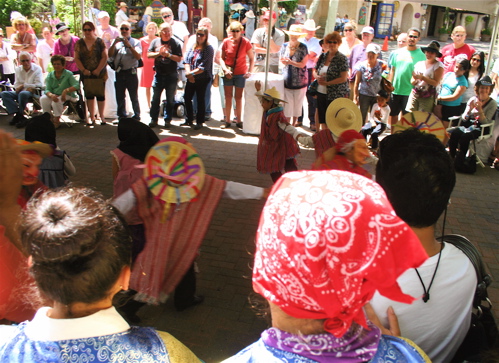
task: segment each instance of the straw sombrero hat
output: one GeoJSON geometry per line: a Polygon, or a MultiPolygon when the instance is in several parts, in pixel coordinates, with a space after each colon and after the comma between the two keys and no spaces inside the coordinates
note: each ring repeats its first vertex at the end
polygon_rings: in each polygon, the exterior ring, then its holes
{"type": "Polygon", "coordinates": [[[271,87],[273,88],[268,89],[262,94],[257,94],[257,97],[261,98],[272,99],[273,99],[279,102],[288,103],[282,99],[280,94],[276,87],[271,87]]]}
{"type": "Polygon", "coordinates": [[[205,179],[205,171],[203,163],[193,146],[184,139],[180,137],[168,137],[160,141],[150,149],[146,157],[143,177],[149,189],[156,199],[166,203],[165,216],[168,212],[170,204],[178,204],[195,200],[203,187],[205,179]]]}
{"type": "Polygon", "coordinates": [[[351,130],[360,131],[363,124],[362,116],[359,107],[354,102],[347,98],[338,98],[332,102],[327,109],[326,114],[326,123],[330,131],[336,136],[338,136],[347,130],[351,130]]]}
{"type": "Polygon", "coordinates": [[[430,133],[436,136],[439,140],[443,142],[446,134],[445,128],[440,119],[432,113],[420,111],[413,111],[415,112],[405,114],[398,123],[393,126],[395,132],[404,130],[410,128],[415,128],[423,132],[430,133]]]}
{"type": "Polygon", "coordinates": [[[292,24],[289,29],[290,30],[283,30],[286,34],[290,35],[299,36],[304,36],[308,33],[302,31],[302,26],[297,24],[292,24]]]}

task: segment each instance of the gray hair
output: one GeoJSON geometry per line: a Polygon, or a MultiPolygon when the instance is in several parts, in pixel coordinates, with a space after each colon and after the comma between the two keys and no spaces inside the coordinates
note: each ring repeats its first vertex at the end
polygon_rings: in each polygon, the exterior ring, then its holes
{"type": "Polygon", "coordinates": [[[344,154],[345,154],[351,151],[354,147],[357,140],[358,139],[356,139],[352,141],[348,143],[347,143],[341,148],[340,152],[344,154]]]}
{"type": "Polygon", "coordinates": [[[169,13],[173,14],[172,10],[168,7],[163,7],[160,12],[161,14],[161,15],[169,13]]]}
{"type": "Polygon", "coordinates": [[[21,57],[25,56],[26,58],[27,56],[30,61],[32,60],[32,56],[29,52],[25,51],[21,51],[19,55],[19,59],[21,59],[21,57]]]}

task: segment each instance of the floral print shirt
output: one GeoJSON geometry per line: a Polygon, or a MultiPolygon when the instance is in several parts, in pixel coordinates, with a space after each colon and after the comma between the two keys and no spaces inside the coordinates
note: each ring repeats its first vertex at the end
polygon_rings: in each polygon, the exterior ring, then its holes
{"type": "MultiPolygon", "coordinates": [[[[349,68],[348,62],[348,58],[338,51],[333,57],[328,67],[326,76],[328,82],[340,77],[341,72],[348,72],[349,68]]],[[[332,101],[337,98],[349,96],[349,88],[348,81],[339,84],[329,85],[327,87],[327,97],[328,101],[332,101]]],[[[324,65],[328,52],[321,54],[318,60],[315,68],[318,73],[320,68],[324,65]]]]}
{"type": "MultiPolygon", "coordinates": [[[[299,68],[291,65],[285,65],[283,69],[284,87],[290,89],[300,89],[306,87],[308,84],[308,74],[306,64],[303,68],[299,68]]],[[[279,55],[280,58],[289,58],[293,61],[297,62],[301,62],[308,54],[308,49],[306,45],[300,42],[292,57],[290,55],[289,42],[286,42],[281,48],[279,55]]]]}

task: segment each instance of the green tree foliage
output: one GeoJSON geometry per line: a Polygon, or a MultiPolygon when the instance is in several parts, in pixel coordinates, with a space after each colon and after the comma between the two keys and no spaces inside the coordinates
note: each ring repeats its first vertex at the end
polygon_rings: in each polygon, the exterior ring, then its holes
{"type": "Polygon", "coordinates": [[[10,13],[13,11],[17,11],[27,17],[32,14],[32,10],[33,0],[0,0],[0,24],[2,27],[11,26],[10,17],[10,13]]]}
{"type": "Polygon", "coordinates": [[[105,11],[109,13],[110,17],[110,24],[114,26],[115,26],[115,15],[118,10],[116,6],[117,2],[113,0],[101,0],[101,11],[105,11]]]}
{"type": "MultiPolygon", "coordinates": [[[[287,14],[291,15],[297,8],[298,4],[298,0],[291,0],[287,1],[279,2],[278,5],[285,9],[287,14]]],[[[269,1],[267,0],[260,0],[258,3],[259,8],[265,7],[268,8],[269,6],[269,1]]],[[[278,2],[274,1],[274,5],[278,2]]]]}

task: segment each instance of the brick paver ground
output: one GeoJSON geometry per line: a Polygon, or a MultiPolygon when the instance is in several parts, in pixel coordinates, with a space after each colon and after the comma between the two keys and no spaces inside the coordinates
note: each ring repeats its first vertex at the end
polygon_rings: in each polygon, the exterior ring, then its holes
{"type": "MultiPolygon", "coordinates": [[[[171,300],[160,306],[145,307],[139,313],[143,325],[152,326],[171,333],[187,345],[201,358],[207,362],[217,362],[228,357],[255,340],[266,326],[264,322],[256,318],[249,306],[247,298],[251,291],[251,268],[255,233],[264,201],[242,201],[222,200],[217,209],[208,232],[202,246],[199,261],[198,292],[205,296],[205,303],[180,313],[175,312],[171,300]]],[[[479,168],[475,175],[458,174],[456,186],[449,209],[446,232],[467,235],[478,247],[495,281],[499,281],[499,233],[498,192],[499,172],[489,168],[479,168]]],[[[180,123],[175,121],[171,130],[155,129],[161,138],[167,135],[182,135],[194,145],[203,159],[208,174],[219,178],[266,187],[271,185],[270,176],[258,174],[255,170],[257,137],[246,135],[236,129],[221,130],[217,121],[210,121],[207,127],[198,132],[176,126],[180,123]]],[[[94,187],[108,197],[112,197],[111,158],[108,152],[118,145],[116,126],[98,126],[93,129],[86,128],[80,123],[71,128],[62,127],[58,132],[58,145],[69,153],[77,171],[77,175],[70,180],[76,184],[94,187]]],[[[310,150],[303,150],[298,162],[300,168],[307,168],[313,161],[314,153],[310,150]]],[[[496,316],[499,316],[499,283],[494,283],[489,290],[495,309],[496,316]]],[[[12,132],[17,137],[24,137],[24,132],[7,125],[6,117],[0,117],[0,128],[12,132]]],[[[215,110],[214,117],[220,117],[221,113],[216,95],[213,100],[215,110]]],[[[147,109],[143,106],[143,122],[148,122],[147,109]]]]}

